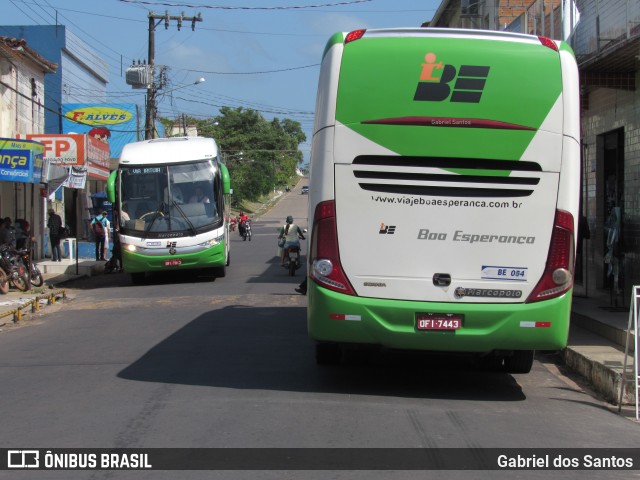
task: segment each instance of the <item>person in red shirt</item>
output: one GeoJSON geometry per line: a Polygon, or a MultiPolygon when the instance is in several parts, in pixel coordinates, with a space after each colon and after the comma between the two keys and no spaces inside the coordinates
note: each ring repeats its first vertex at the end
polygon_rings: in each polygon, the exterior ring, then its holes
{"type": "Polygon", "coordinates": [[[238,220],[239,233],[241,237],[243,236],[247,220],[248,221],[249,221],[249,217],[244,213],[246,212],[241,211],[238,220]]]}

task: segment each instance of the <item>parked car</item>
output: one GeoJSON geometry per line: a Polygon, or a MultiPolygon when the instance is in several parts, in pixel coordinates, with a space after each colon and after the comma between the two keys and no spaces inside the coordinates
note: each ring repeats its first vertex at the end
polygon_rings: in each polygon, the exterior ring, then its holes
{"type": "Polygon", "coordinates": [[[306,185],[301,188],[301,194],[308,194],[309,191],[309,187],[306,185]]]}

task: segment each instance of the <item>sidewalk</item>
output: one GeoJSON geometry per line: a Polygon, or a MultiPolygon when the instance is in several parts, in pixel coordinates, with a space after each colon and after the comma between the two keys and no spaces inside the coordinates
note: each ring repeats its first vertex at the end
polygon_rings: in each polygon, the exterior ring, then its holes
{"type": "Polygon", "coordinates": [[[101,274],[104,270],[105,262],[80,259],[77,263],[73,260],[63,259],[60,263],[47,260],[36,263],[44,278],[44,285],[40,287],[34,287],[24,293],[11,286],[8,293],[0,296],[0,329],[20,321],[24,315],[38,312],[45,307],[65,299],[67,294],[64,284],[71,280],[101,274]]]}
{"type": "MultiPolygon", "coordinates": [[[[596,391],[609,403],[618,405],[625,359],[625,350],[629,320],[629,311],[610,308],[608,300],[595,298],[573,297],[571,325],[568,346],[563,352],[563,358],[566,365],[586,379],[596,391]]],[[[626,379],[623,392],[622,405],[635,405],[635,384],[633,376],[634,360],[633,353],[634,339],[633,332],[629,337],[629,355],[626,360],[626,379]]]]}
{"type": "MultiPolygon", "coordinates": [[[[603,400],[612,405],[618,405],[620,387],[625,359],[625,348],[629,318],[629,312],[608,308],[609,302],[603,298],[589,298],[574,296],[573,300],[571,324],[568,345],[561,353],[561,358],[567,367],[588,382],[590,386],[603,400]]],[[[45,286],[21,293],[12,287],[8,294],[0,296],[0,329],[16,321],[16,310],[20,309],[25,315],[65,298],[67,294],[64,288],[65,282],[79,278],[102,274],[104,270],[104,263],[91,260],[81,260],[77,263],[68,259],[61,262],[46,261],[37,263],[45,278],[45,286]]],[[[627,380],[624,387],[622,402],[624,415],[630,418],[635,418],[635,384],[633,380],[633,336],[629,336],[629,356],[627,360],[627,380]]]]}

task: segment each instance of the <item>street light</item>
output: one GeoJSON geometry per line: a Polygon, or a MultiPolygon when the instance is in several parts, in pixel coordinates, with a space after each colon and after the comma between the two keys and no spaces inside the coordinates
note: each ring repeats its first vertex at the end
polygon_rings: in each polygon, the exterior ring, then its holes
{"type": "Polygon", "coordinates": [[[166,94],[177,90],[195,85],[197,85],[206,81],[204,77],[201,77],[192,83],[176,87],[167,91],[160,92],[160,89],[153,84],[149,87],[146,109],[145,139],[151,139],[155,138],[155,131],[156,111],[157,105],[156,98],[159,92],[166,94]]]}

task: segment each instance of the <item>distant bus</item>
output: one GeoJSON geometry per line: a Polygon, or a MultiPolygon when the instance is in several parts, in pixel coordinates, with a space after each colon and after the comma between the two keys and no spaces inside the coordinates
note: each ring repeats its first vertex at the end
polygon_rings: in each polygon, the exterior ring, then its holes
{"type": "Polygon", "coordinates": [[[334,34],[325,48],[320,72],[310,164],[309,216],[312,220],[309,250],[308,331],[315,343],[318,363],[337,362],[345,349],[372,345],[392,349],[475,353],[510,372],[527,373],[531,370],[535,350],[557,350],[567,345],[572,295],[580,178],[579,81],[575,57],[568,44],[543,37],[491,31],[422,28],[366,30],[334,34]]]}
{"type": "Polygon", "coordinates": [[[135,283],[143,282],[146,274],[171,270],[210,269],[217,276],[224,277],[230,261],[229,215],[230,178],[227,168],[220,160],[218,147],[213,139],[198,137],[174,137],[149,140],[127,144],[122,151],[118,168],[111,175],[107,184],[107,196],[114,206],[114,216],[120,227],[123,267],[135,283]]]}

